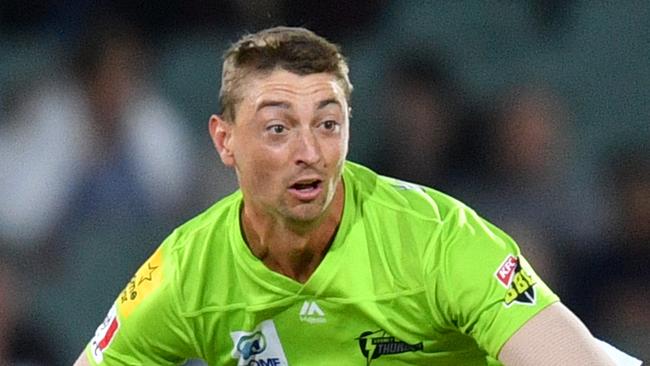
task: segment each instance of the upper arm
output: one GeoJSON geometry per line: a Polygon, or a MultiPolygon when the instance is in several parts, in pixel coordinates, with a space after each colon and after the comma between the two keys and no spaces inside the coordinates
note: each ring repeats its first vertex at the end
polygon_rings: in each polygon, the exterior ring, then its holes
{"type": "Polygon", "coordinates": [[[127,284],[124,290],[118,297],[77,362],[80,365],[143,364],[177,364],[194,355],[194,351],[191,346],[189,327],[187,321],[181,314],[174,286],[174,266],[166,257],[163,245],[145,262],[127,284]]]}
{"type": "Polygon", "coordinates": [[[599,345],[583,323],[567,308],[562,304],[558,302],[543,310],[523,325],[505,344],[499,354],[499,360],[509,366],[537,365],[541,364],[548,365],[615,365],[599,345]]]}
{"type": "Polygon", "coordinates": [[[430,247],[437,251],[428,257],[433,267],[429,272],[434,276],[431,278],[430,301],[435,304],[433,313],[439,315],[444,323],[475,339],[479,346],[491,356],[496,358],[499,351],[508,339],[530,319],[558,299],[537,275],[521,255],[518,246],[509,236],[477,215],[472,210],[460,209],[447,217],[437,243],[430,247]]]}

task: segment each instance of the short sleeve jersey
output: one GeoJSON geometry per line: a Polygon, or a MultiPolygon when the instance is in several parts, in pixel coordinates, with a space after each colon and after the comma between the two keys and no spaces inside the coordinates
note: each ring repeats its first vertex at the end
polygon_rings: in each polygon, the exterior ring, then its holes
{"type": "Polygon", "coordinates": [[[178,364],[192,358],[201,358],[211,365],[301,365],[498,365],[496,358],[502,346],[527,320],[558,299],[532,270],[511,238],[460,202],[436,190],[381,176],[357,164],[346,162],[343,174],[345,201],[342,220],[328,252],[316,270],[304,284],[268,269],[247,247],[240,226],[241,192],[232,194],[174,231],[132,277],[89,343],[85,352],[92,365],[178,364]]]}

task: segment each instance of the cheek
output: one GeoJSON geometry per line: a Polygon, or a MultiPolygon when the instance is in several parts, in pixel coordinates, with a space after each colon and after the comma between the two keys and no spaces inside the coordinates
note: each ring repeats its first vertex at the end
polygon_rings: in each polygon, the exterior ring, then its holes
{"type": "Polygon", "coordinates": [[[328,150],[328,155],[330,156],[330,160],[340,162],[345,160],[347,155],[348,149],[348,143],[347,136],[343,136],[337,144],[332,144],[328,150]]]}
{"type": "Polygon", "coordinates": [[[253,189],[257,191],[261,191],[268,190],[274,183],[280,179],[278,172],[280,168],[277,163],[277,160],[272,157],[269,153],[250,152],[244,153],[236,157],[236,168],[240,177],[240,184],[247,187],[249,189],[253,189]]]}

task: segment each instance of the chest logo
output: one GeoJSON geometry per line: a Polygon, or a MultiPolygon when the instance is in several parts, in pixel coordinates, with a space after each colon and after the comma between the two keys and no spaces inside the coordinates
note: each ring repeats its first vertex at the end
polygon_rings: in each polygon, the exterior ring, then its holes
{"type": "Polygon", "coordinates": [[[262,353],[266,348],[266,340],[263,334],[259,331],[249,335],[244,335],[241,337],[239,339],[236,346],[238,352],[246,359],[248,359],[255,355],[262,353]]]}
{"type": "Polygon", "coordinates": [[[326,321],[325,314],[315,301],[310,301],[308,300],[304,302],[300,312],[300,320],[304,322],[312,323],[325,323],[326,321]]]}
{"type": "Polygon", "coordinates": [[[423,343],[411,344],[402,341],[390,335],[382,329],[377,331],[368,331],[364,332],[357,338],[361,351],[367,362],[366,365],[369,366],[372,361],[383,355],[390,355],[410,352],[421,351],[423,348],[423,343]]]}
{"type": "Polygon", "coordinates": [[[235,331],[230,333],[233,344],[231,355],[234,359],[238,359],[238,366],[284,366],[288,365],[276,328],[272,320],[267,320],[262,322],[251,331],[235,331]]]}

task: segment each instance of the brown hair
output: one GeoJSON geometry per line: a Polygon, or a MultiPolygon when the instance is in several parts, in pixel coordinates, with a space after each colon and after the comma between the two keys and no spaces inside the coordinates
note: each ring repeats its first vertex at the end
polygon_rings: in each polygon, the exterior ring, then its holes
{"type": "Polygon", "coordinates": [[[307,75],[315,73],[330,73],[337,78],[348,100],[353,88],[348,76],[348,65],[338,46],[304,28],[282,27],[274,27],[252,34],[248,34],[232,45],[225,53],[222,74],[222,81],[219,99],[222,110],[222,116],[226,121],[235,122],[235,108],[241,97],[239,90],[244,79],[252,73],[264,75],[272,72],[278,68],[300,75],[307,75]]]}

